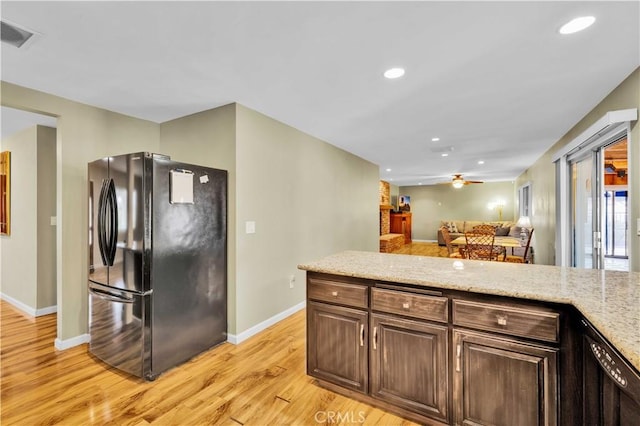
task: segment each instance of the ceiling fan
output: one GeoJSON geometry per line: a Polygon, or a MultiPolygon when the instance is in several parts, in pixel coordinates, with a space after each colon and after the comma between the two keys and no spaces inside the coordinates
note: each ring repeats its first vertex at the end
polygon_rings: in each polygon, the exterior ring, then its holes
{"type": "Polygon", "coordinates": [[[446,184],[447,184],[451,183],[454,188],[460,188],[465,185],[472,184],[478,184],[485,183],[482,181],[477,181],[467,180],[463,179],[461,174],[455,174],[451,182],[442,182],[446,184]]]}

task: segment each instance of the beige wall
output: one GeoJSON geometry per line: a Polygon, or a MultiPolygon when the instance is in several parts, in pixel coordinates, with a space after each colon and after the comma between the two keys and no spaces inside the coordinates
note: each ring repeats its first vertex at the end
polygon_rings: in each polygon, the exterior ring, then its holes
{"type": "MultiPolygon", "coordinates": [[[[63,341],[86,333],[88,324],[87,288],[87,207],[86,200],[87,162],[106,156],[138,151],[148,151],[157,152],[159,147],[159,125],[148,121],[136,119],[8,83],[1,82],[2,105],[58,117],[57,169],[57,188],[56,215],[58,219],[57,234],[57,262],[58,339],[63,341]]],[[[8,254],[3,250],[3,258],[8,254]]]]}
{"type": "Polygon", "coordinates": [[[236,123],[237,129],[236,162],[237,178],[237,271],[236,280],[237,302],[237,331],[241,332],[305,300],[305,274],[297,269],[297,264],[347,249],[373,251],[378,251],[379,179],[379,167],[373,164],[245,107],[238,105],[236,123]],[[256,234],[245,234],[245,221],[256,221],[256,234]],[[291,274],[296,278],[294,289],[288,288],[291,274]]]}
{"type": "Polygon", "coordinates": [[[222,169],[228,171],[228,243],[228,329],[231,334],[236,334],[236,301],[235,297],[236,269],[236,211],[235,207],[236,203],[236,165],[235,161],[236,115],[236,107],[234,103],[225,106],[195,114],[160,124],[160,152],[170,156],[177,161],[187,162],[222,169]]]}
{"type": "MultiPolygon", "coordinates": [[[[634,108],[640,109],[640,68],[638,68],[586,115],[523,174],[516,181],[518,186],[528,181],[532,181],[533,209],[532,223],[535,227],[537,234],[533,243],[536,255],[536,263],[555,264],[555,229],[556,225],[555,184],[555,166],[552,162],[552,155],[559,149],[569,143],[609,111],[634,108]]],[[[630,270],[635,271],[640,271],[640,239],[637,235],[637,224],[636,219],[640,217],[640,127],[637,121],[632,123],[629,138],[629,186],[631,218],[629,225],[629,240],[630,270]]]]}
{"type": "Polygon", "coordinates": [[[40,309],[56,305],[56,227],[51,225],[51,217],[55,217],[56,213],[56,129],[37,125],[37,211],[36,215],[37,227],[37,303],[36,307],[40,309]]]}
{"type": "Polygon", "coordinates": [[[502,220],[514,220],[514,195],[515,191],[513,182],[488,182],[481,184],[471,184],[455,190],[451,185],[439,185],[405,186],[399,188],[399,195],[404,196],[410,196],[412,219],[412,237],[416,240],[436,240],[438,228],[441,220],[472,220],[495,221],[499,220],[498,211],[489,209],[487,204],[501,200],[505,203],[502,213],[502,220]]]}
{"type": "Polygon", "coordinates": [[[37,242],[36,214],[37,210],[37,131],[35,126],[19,132],[7,138],[2,141],[2,150],[11,151],[11,236],[0,236],[0,241],[2,245],[2,265],[1,288],[3,295],[8,296],[35,310],[37,303],[37,258],[36,254],[37,242]]]}

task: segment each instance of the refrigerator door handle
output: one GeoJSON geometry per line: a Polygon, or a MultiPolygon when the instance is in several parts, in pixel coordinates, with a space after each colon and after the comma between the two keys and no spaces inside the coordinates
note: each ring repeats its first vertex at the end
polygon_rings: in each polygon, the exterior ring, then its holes
{"type": "Polygon", "coordinates": [[[105,291],[90,287],[89,292],[102,299],[115,302],[124,303],[134,303],[134,298],[131,298],[124,296],[112,293],[105,291]]]}
{"type": "Polygon", "coordinates": [[[105,178],[102,183],[98,204],[98,216],[97,220],[98,234],[98,244],[103,265],[107,266],[106,245],[105,215],[106,213],[106,195],[107,181],[105,178]]]}
{"type": "Polygon", "coordinates": [[[114,181],[110,178],[108,185],[108,194],[107,198],[109,206],[109,235],[107,255],[107,260],[108,266],[113,266],[115,258],[117,245],[118,225],[118,216],[117,201],[114,181]]]}

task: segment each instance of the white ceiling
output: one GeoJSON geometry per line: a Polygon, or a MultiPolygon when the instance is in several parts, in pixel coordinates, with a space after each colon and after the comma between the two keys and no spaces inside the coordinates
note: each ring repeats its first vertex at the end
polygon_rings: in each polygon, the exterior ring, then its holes
{"type": "Polygon", "coordinates": [[[2,44],[2,80],[158,123],[236,101],[380,165],[382,177],[397,185],[426,184],[448,180],[453,173],[463,173],[466,178],[491,181],[512,180],[520,174],[640,64],[640,3],[602,1],[532,2],[32,2],[2,1],[2,18],[42,33],[26,50],[2,44]],[[597,23],[581,33],[562,37],[556,30],[568,20],[581,15],[595,15],[597,23]],[[393,81],[382,78],[383,71],[395,65],[406,68],[406,76],[393,81]],[[452,147],[450,157],[442,158],[439,151],[452,147]]]}

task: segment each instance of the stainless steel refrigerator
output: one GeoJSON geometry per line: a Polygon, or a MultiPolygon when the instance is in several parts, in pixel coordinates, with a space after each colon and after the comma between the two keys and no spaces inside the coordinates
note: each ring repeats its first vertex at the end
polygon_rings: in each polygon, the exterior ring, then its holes
{"type": "Polygon", "coordinates": [[[105,158],[89,163],[88,169],[89,213],[89,308],[90,352],[113,367],[148,380],[153,380],[161,373],[226,340],[227,336],[227,171],[171,161],[167,156],[141,152],[105,158]]]}

